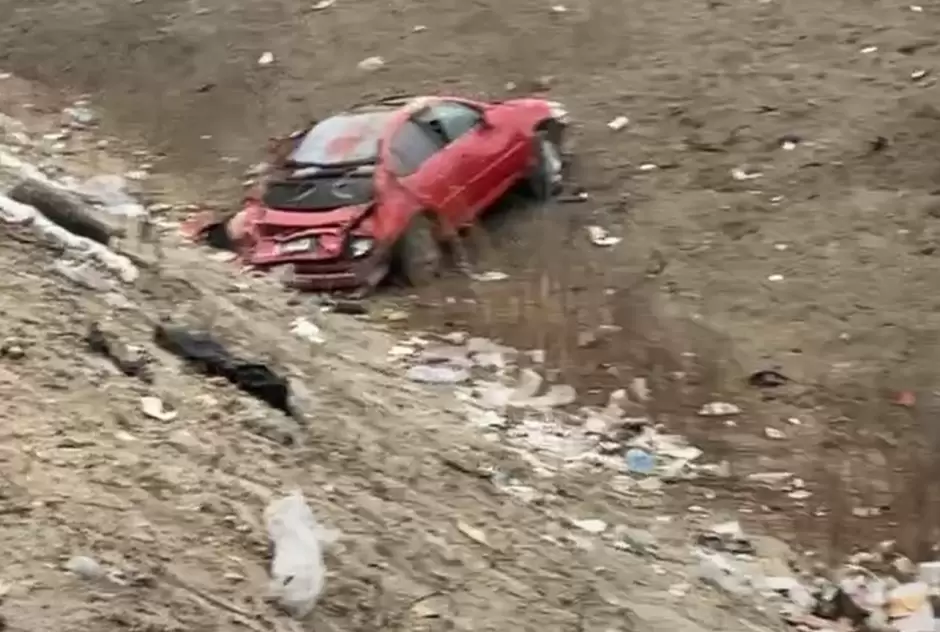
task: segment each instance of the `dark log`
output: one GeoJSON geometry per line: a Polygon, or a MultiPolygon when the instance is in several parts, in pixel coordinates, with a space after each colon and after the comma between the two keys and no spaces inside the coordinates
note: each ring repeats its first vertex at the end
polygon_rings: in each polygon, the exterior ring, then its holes
{"type": "Polygon", "coordinates": [[[121,235],[124,231],[102,216],[102,212],[88,206],[76,195],[51,186],[34,179],[26,179],[14,187],[8,195],[11,199],[34,207],[51,221],[77,235],[91,239],[104,245],[108,245],[112,238],[121,235]]]}

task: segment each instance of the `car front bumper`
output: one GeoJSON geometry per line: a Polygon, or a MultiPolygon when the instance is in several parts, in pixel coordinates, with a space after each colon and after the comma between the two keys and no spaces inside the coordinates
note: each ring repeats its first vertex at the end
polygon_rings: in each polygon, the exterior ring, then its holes
{"type": "Polygon", "coordinates": [[[325,262],[309,261],[301,261],[255,266],[260,270],[277,270],[284,285],[289,288],[301,291],[318,291],[349,290],[376,287],[389,272],[389,259],[380,252],[358,260],[342,260],[325,262]]]}

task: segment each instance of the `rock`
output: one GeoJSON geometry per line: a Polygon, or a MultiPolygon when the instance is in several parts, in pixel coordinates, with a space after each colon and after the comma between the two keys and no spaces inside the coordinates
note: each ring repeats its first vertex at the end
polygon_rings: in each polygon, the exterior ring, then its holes
{"type": "Polygon", "coordinates": [[[69,125],[79,128],[85,128],[95,125],[98,121],[98,115],[84,103],[80,102],[63,110],[68,119],[69,125]]]}
{"type": "Polygon", "coordinates": [[[16,338],[7,338],[0,343],[0,356],[13,360],[18,360],[25,357],[25,351],[21,343],[16,338]]]}

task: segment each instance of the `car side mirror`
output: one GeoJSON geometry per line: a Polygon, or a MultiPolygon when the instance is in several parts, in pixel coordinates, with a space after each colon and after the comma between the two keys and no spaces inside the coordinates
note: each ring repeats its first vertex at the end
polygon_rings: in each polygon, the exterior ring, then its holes
{"type": "Polygon", "coordinates": [[[480,112],[479,125],[481,129],[487,130],[488,129],[492,129],[494,126],[490,119],[488,117],[488,111],[484,110],[480,112]]]}

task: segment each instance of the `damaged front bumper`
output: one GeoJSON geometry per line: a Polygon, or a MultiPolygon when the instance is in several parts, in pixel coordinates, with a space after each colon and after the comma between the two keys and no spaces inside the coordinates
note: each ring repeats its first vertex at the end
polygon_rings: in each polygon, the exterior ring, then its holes
{"type": "Polygon", "coordinates": [[[300,291],[317,291],[348,290],[372,288],[378,285],[389,272],[390,266],[388,257],[384,253],[377,252],[357,260],[346,259],[327,262],[321,261],[302,261],[255,267],[259,269],[274,272],[285,286],[300,291]]]}

